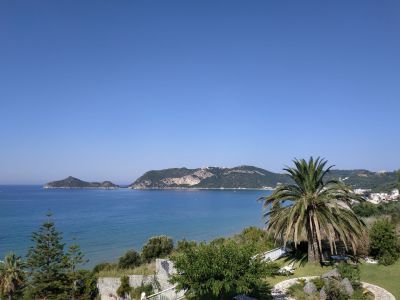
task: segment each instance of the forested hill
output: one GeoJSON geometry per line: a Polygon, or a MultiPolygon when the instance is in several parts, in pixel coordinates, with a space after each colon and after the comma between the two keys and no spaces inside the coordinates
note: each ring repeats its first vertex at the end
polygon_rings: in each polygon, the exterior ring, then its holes
{"type": "MultiPolygon", "coordinates": [[[[180,168],[175,168],[160,170],[155,170],[147,172],[128,187],[135,189],[174,188],[275,188],[277,184],[290,182],[290,178],[284,174],[271,172],[264,169],[251,166],[238,166],[240,167],[228,168],[211,167],[194,169],[180,168]]],[[[395,172],[373,172],[361,169],[359,170],[331,170],[326,179],[339,179],[346,183],[354,188],[372,189],[374,191],[386,191],[396,187],[397,183],[397,176],[395,172]]]]}
{"type": "Polygon", "coordinates": [[[113,184],[113,183],[109,181],[97,182],[87,182],[71,176],[68,177],[62,180],[50,182],[44,185],[43,187],[46,188],[96,188],[113,189],[117,188],[120,186],[113,184]]]}
{"type": "Polygon", "coordinates": [[[328,179],[339,179],[352,187],[357,188],[370,189],[375,192],[384,192],[389,191],[394,188],[398,187],[398,177],[397,172],[373,172],[362,169],[357,170],[331,170],[328,174],[328,179]]]}
{"type": "Polygon", "coordinates": [[[251,166],[238,166],[240,167],[228,168],[211,167],[194,169],[178,168],[167,169],[147,172],[133,183],[129,186],[134,189],[157,188],[176,188],[180,187],[193,188],[273,188],[279,183],[288,183],[290,178],[286,175],[275,173],[259,168],[251,166]]]}

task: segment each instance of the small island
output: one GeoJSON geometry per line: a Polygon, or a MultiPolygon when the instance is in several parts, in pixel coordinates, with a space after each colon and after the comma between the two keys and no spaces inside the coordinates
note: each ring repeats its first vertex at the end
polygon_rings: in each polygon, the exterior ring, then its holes
{"type": "Polygon", "coordinates": [[[42,188],[49,189],[54,189],[63,188],[67,189],[78,188],[91,188],[112,189],[116,189],[120,187],[110,181],[96,182],[87,182],[71,176],[68,177],[62,180],[50,182],[45,184],[42,188]]]}

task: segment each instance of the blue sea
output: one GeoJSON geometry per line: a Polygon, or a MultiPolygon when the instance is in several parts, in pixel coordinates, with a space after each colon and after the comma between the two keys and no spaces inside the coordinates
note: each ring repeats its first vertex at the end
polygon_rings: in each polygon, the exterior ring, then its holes
{"type": "Polygon", "coordinates": [[[250,190],[138,190],[123,189],[113,190],[89,189],[44,189],[40,186],[0,186],[0,258],[11,250],[24,257],[28,249],[32,244],[30,237],[46,219],[46,212],[51,211],[58,230],[63,233],[64,240],[67,244],[76,239],[89,261],[87,268],[104,261],[114,261],[128,249],[140,250],[143,244],[152,236],[161,235],[171,236],[175,241],[185,238],[189,240],[206,241],[222,236],[228,236],[239,232],[244,228],[250,226],[263,226],[262,211],[262,203],[256,200],[261,196],[268,195],[270,191],[250,190]]]}

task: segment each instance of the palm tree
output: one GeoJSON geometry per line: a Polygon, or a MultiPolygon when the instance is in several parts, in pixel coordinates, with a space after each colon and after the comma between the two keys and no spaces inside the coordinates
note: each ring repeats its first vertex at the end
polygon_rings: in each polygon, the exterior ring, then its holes
{"type": "Polygon", "coordinates": [[[25,267],[19,256],[18,258],[14,253],[10,253],[5,257],[4,261],[0,261],[0,294],[7,297],[11,300],[16,293],[23,285],[25,276],[23,268],[25,267]]]}
{"type": "Polygon", "coordinates": [[[284,168],[294,183],[279,185],[270,196],[262,198],[265,206],[271,209],[263,215],[267,218],[267,229],[274,233],[276,239],[283,240],[285,247],[288,241],[292,241],[296,247],[299,242],[303,240],[308,241],[308,261],[317,262],[322,260],[322,240],[329,241],[331,255],[337,252],[336,243],[341,240],[347,249],[350,244],[355,254],[356,248],[365,227],[363,222],[354,214],[350,207],[353,201],[363,201],[361,197],[355,195],[351,189],[341,182],[336,180],[327,180],[326,176],[333,166],[325,168],[327,161],[319,158],[315,159],[311,157],[308,161],[295,159],[293,168],[284,168]]]}

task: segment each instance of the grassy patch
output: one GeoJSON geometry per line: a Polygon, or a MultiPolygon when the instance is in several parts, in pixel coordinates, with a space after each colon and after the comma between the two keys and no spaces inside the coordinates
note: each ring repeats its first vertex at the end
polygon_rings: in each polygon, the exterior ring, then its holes
{"type": "Polygon", "coordinates": [[[130,269],[118,269],[117,267],[113,267],[113,268],[100,271],[97,275],[99,277],[118,277],[132,275],[152,275],[156,272],[155,262],[151,262],[151,263],[146,264],[130,269]]]}
{"type": "MultiPolygon", "coordinates": [[[[333,267],[322,267],[318,264],[314,264],[308,263],[301,265],[299,263],[295,263],[296,268],[293,275],[285,276],[277,276],[270,278],[266,279],[272,286],[284,280],[298,277],[311,276],[319,276],[333,269],[333,267]]],[[[277,262],[283,266],[284,265],[288,264],[290,263],[283,261],[285,260],[278,260],[277,262]]]]}
{"type": "MultiPolygon", "coordinates": [[[[399,282],[400,276],[400,260],[393,265],[389,266],[376,265],[370,264],[360,264],[361,277],[361,281],[362,281],[377,285],[388,290],[390,292],[397,298],[395,299],[400,299],[400,286],[399,282]]],[[[316,264],[307,263],[302,266],[295,264],[296,268],[294,275],[286,276],[276,276],[272,278],[267,278],[267,280],[272,286],[278,283],[287,279],[298,277],[309,276],[318,276],[323,274],[327,272],[334,267],[322,267],[316,264]]],[[[286,264],[283,260],[278,260],[279,263],[283,265],[286,264]]]]}
{"type": "Polygon", "coordinates": [[[395,299],[400,299],[400,259],[395,264],[388,266],[377,265],[369,264],[362,264],[360,268],[361,272],[361,281],[362,281],[377,285],[388,290],[390,292],[397,298],[395,299]]]}

